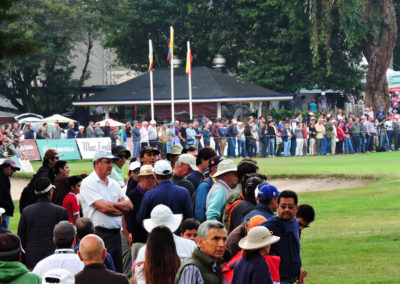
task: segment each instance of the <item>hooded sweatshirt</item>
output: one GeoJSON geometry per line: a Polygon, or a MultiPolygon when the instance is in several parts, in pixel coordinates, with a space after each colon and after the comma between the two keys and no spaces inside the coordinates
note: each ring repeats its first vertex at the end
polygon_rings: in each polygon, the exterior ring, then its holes
{"type": "Polygon", "coordinates": [[[0,261],[0,283],[17,284],[41,284],[41,278],[35,274],[30,272],[22,263],[15,261],[0,261]]]}

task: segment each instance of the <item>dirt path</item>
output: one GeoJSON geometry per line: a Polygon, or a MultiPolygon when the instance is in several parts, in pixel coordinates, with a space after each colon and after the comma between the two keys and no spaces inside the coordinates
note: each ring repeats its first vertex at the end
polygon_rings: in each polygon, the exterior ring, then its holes
{"type": "MultiPolygon", "coordinates": [[[[315,178],[295,179],[283,178],[285,179],[270,179],[269,182],[274,185],[280,190],[290,189],[299,192],[320,191],[340,189],[348,188],[361,187],[365,186],[374,180],[358,179],[351,179],[329,178],[313,179],[315,178]]],[[[19,200],[22,191],[25,186],[29,183],[29,179],[21,179],[11,178],[11,182],[12,196],[13,200],[19,200]]]]}

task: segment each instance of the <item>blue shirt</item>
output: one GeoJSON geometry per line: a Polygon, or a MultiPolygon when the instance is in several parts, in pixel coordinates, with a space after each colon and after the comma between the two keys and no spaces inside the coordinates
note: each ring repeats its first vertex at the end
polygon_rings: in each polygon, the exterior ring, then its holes
{"type": "Polygon", "coordinates": [[[192,183],[194,188],[196,189],[200,184],[203,180],[204,178],[203,174],[198,171],[194,171],[186,177],[187,179],[188,180],[192,183]]]}
{"type": "Polygon", "coordinates": [[[233,278],[231,284],[251,284],[255,283],[260,284],[273,284],[270,273],[268,265],[265,259],[260,254],[256,254],[252,256],[247,260],[242,257],[235,265],[233,278]]]}
{"type": "Polygon", "coordinates": [[[300,247],[299,236],[299,225],[296,219],[293,217],[291,222],[286,222],[282,219],[277,216],[273,217],[260,225],[266,227],[273,232],[273,235],[279,236],[280,240],[276,243],[272,245],[269,254],[279,256],[281,260],[279,268],[280,277],[285,279],[296,279],[299,277],[301,265],[300,247]]]}
{"type": "Polygon", "coordinates": [[[264,217],[268,220],[273,217],[274,217],[274,214],[268,205],[257,203],[256,208],[244,216],[241,223],[242,223],[248,218],[250,218],[257,215],[260,215],[264,217]]]}
{"type": "Polygon", "coordinates": [[[227,131],[225,127],[219,127],[218,130],[219,134],[221,139],[225,139],[227,135],[227,131]]]}
{"type": "Polygon", "coordinates": [[[237,136],[238,132],[237,128],[232,125],[230,125],[229,127],[228,125],[227,132],[227,137],[235,138],[237,136]]]}
{"type": "Polygon", "coordinates": [[[75,133],[74,129],[70,127],[69,129],[68,127],[67,134],[67,139],[71,139],[75,138],[75,133]]]}
{"type": "Polygon", "coordinates": [[[310,111],[316,113],[317,111],[317,104],[313,102],[309,104],[310,111]]]}
{"type": "Polygon", "coordinates": [[[136,217],[140,225],[144,219],[150,218],[150,214],[153,208],[158,205],[161,204],[168,206],[174,214],[183,214],[183,220],[193,217],[193,211],[191,199],[189,192],[185,188],[177,186],[170,180],[166,181],[161,181],[158,186],[151,190],[146,192],[143,199],[136,217]]]}
{"type": "Polygon", "coordinates": [[[199,186],[196,188],[195,197],[195,206],[194,210],[195,218],[201,222],[207,221],[206,220],[206,201],[208,193],[210,189],[214,183],[211,177],[210,177],[205,181],[201,182],[199,186]]]}

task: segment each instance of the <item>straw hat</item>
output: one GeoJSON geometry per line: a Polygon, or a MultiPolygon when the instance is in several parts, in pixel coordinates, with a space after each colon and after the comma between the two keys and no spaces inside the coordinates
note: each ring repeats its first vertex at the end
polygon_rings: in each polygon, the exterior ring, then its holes
{"type": "Polygon", "coordinates": [[[153,175],[153,167],[150,165],[144,165],[140,167],[140,171],[138,175],[139,176],[144,176],[153,175]]]}
{"type": "Polygon", "coordinates": [[[237,172],[237,168],[233,161],[231,160],[223,160],[218,164],[217,171],[212,177],[217,177],[228,172],[237,172]]]}
{"type": "Polygon", "coordinates": [[[160,204],[153,208],[151,212],[151,217],[152,218],[143,220],[143,226],[149,234],[152,230],[152,229],[158,226],[163,225],[167,227],[172,231],[170,232],[175,232],[179,227],[182,220],[183,216],[182,214],[173,214],[173,213],[169,207],[162,204],[160,204]]]}
{"type": "Polygon", "coordinates": [[[277,242],[280,240],[280,237],[272,235],[271,233],[266,227],[262,226],[258,226],[249,230],[248,235],[240,240],[239,243],[239,247],[246,250],[253,250],[260,249],[277,242]]]}

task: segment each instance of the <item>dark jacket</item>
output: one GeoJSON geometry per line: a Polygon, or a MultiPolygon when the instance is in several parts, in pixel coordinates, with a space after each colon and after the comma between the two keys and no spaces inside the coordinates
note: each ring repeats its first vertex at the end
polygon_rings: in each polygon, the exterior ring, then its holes
{"type": "Polygon", "coordinates": [[[78,284],[112,284],[110,283],[117,284],[129,284],[129,282],[125,275],[108,270],[106,268],[103,264],[93,263],[95,264],[90,264],[85,266],[83,270],[75,275],[75,283],[78,284]]]}
{"type": "Polygon", "coordinates": [[[26,141],[28,139],[34,139],[35,137],[34,138],[34,134],[33,130],[29,130],[29,129],[25,131],[25,137],[26,141]]]}
{"type": "Polygon", "coordinates": [[[272,284],[272,281],[268,265],[265,259],[260,254],[256,254],[251,256],[248,260],[241,258],[235,265],[233,278],[231,284],[272,284]]]}
{"type": "Polygon", "coordinates": [[[243,217],[251,211],[255,209],[256,205],[246,200],[244,200],[238,204],[232,211],[231,216],[229,230],[230,228],[230,232],[240,225],[242,222],[243,217]]]}
{"type": "Polygon", "coordinates": [[[172,179],[173,183],[176,185],[187,189],[191,197],[194,195],[195,191],[195,189],[191,181],[190,181],[186,178],[178,177],[177,175],[173,174],[172,179]]]}
{"type": "Polygon", "coordinates": [[[55,177],[54,171],[53,169],[49,167],[47,163],[44,163],[42,166],[32,178],[28,185],[24,188],[21,194],[19,205],[20,212],[22,213],[23,209],[28,206],[36,202],[36,198],[34,189],[36,180],[37,180],[42,177],[48,177],[53,185],[55,177]]]}
{"type": "Polygon", "coordinates": [[[192,257],[188,259],[183,263],[179,269],[175,279],[175,284],[179,283],[180,278],[185,267],[189,265],[195,265],[199,270],[203,279],[204,283],[209,284],[218,284],[222,283],[222,271],[220,265],[216,265],[212,258],[200,251],[197,247],[193,252],[192,257]]]}
{"type": "Polygon", "coordinates": [[[54,226],[63,220],[69,221],[68,213],[65,209],[50,202],[49,198],[40,197],[35,204],[30,205],[23,210],[19,223],[18,230],[18,234],[21,239],[21,243],[26,252],[25,257],[25,263],[28,268],[33,268],[39,261],[52,254],[56,248],[53,242],[53,232],[54,226]]]}
{"type": "MultiPolygon", "coordinates": [[[[139,210],[144,194],[143,190],[139,187],[136,186],[133,190],[127,191],[127,195],[130,199],[133,205],[133,210],[126,212],[124,216],[128,231],[128,232],[132,234],[133,243],[146,243],[147,237],[147,233],[144,229],[141,223],[137,223],[136,216],[139,210]]],[[[133,180],[132,178],[129,180],[133,180]]]]}
{"type": "Polygon", "coordinates": [[[276,216],[261,224],[263,226],[267,227],[275,235],[280,237],[280,240],[276,243],[272,245],[269,254],[272,255],[280,256],[281,260],[279,270],[281,281],[290,282],[287,280],[295,281],[299,277],[301,265],[300,247],[299,236],[299,226],[297,221],[294,217],[291,222],[286,222],[276,216]]]}
{"type": "Polygon", "coordinates": [[[8,176],[4,172],[0,167],[0,207],[4,208],[5,210],[5,215],[12,216],[13,216],[14,210],[14,206],[11,195],[10,190],[10,180],[8,176]]]}

